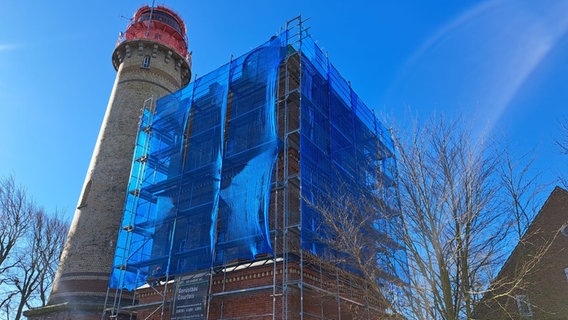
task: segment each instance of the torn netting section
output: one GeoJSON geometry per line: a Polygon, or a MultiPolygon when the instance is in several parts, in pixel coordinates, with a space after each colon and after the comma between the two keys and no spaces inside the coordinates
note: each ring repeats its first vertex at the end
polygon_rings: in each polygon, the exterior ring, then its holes
{"type": "Polygon", "coordinates": [[[278,150],[278,141],[276,125],[276,91],[278,75],[278,67],[282,58],[281,38],[275,38],[263,46],[236,60],[231,65],[231,76],[230,81],[231,95],[230,116],[228,124],[228,133],[223,168],[221,187],[219,232],[217,242],[216,264],[220,265],[238,259],[253,259],[257,254],[272,253],[269,237],[268,212],[272,173],[278,150]]]}

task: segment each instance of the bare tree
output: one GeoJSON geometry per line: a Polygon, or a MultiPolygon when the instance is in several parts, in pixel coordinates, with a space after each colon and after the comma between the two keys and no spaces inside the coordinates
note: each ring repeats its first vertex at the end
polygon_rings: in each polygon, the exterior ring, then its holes
{"type": "Polygon", "coordinates": [[[24,248],[19,254],[17,265],[12,275],[11,283],[17,292],[16,299],[16,312],[13,318],[17,320],[22,317],[22,313],[25,307],[34,307],[46,305],[48,290],[51,286],[61,251],[64,245],[64,242],[68,227],[57,215],[48,215],[42,210],[36,210],[34,217],[34,222],[24,248]]]}
{"type": "Polygon", "coordinates": [[[495,201],[499,188],[494,178],[498,162],[494,154],[489,153],[484,143],[474,144],[469,138],[471,134],[461,128],[459,122],[447,122],[437,118],[423,128],[417,130],[405,141],[398,140],[399,185],[401,205],[405,221],[402,236],[408,250],[413,286],[423,288],[424,296],[410,300],[415,311],[425,318],[457,319],[461,317],[470,318],[480,287],[486,268],[499,262],[502,241],[505,237],[507,229],[495,201]]]}
{"type": "MultiPolygon", "coordinates": [[[[17,265],[17,259],[12,259],[17,249],[17,243],[26,236],[32,221],[33,208],[30,204],[26,192],[23,188],[16,185],[14,178],[10,176],[6,178],[0,178],[0,289],[10,280],[7,276],[17,265]]],[[[4,294],[0,294],[0,308],[2,308],[11,300],[15,293],[11,291],[4,290],[4,294]]]]}
{"type": "Polygon", "coordinates": [[[476,140],[461,120],[448,121],[441,118],[433,118],[409,132],[399,131],[396,139],[398,176],[397,185],[399,203],[395,205],[377,191],[390,189],[378,167],[373,185],[361,185],[347,179],[342,184],[320,192],[320,198],[304,199],[320,214],[322,235],[318,240],[330,249],[326,259],[347,270],[357,270],[356,275],[367,284],[364,291],[366,295],[372,297],[393,316],[401,315],[413,319],[471,319],[481,299],[499,300],[504,296],[511,296],[524,286],[523,278],[538,271],[539,263],[550,246],[551,240],[543,240],[536,246],[530,243],[530,259],[519,262],[509,276],[495,279],[514,246],[525,235],[534,216],[543,186],[539,182],[540,174],[532,169],[533,160],[528,153],[517,159],[497,142],[480,136],[476,140]]]}
{"type": "Polygon", "coordinates": [[[517,235],[515,241],[520,241],[527,230],[537,211],[538,196],[541,194],[546,185],[540,182],[541,175],[539,172],[533,173],[532,169],[535,158],[529,155],[533,154],[532,150],[518,158],[514,160],[508,149],[504,147],[504,151],[501,157],[500,175],[501,179],[500,184],[504,193],[504,205],[505,211],[513,214],[511,222],[515,227],[515,231],[517,235]]]}
{"type": "Polygon", "coordinates": [[[38,216],[38,220],[44,221],[43,227],[37,226],[34,230],[34,236],[38,241],[38,254],[35,259],[38,263],[40,271],[37,283],[37,287],[34,294],[36,295],[39,301],[39,306],[43,306],[47,305],[49,292],[52,286],[53,280],[55,276],[62,251],[65,243],[69,225],[61,214],[57,213],[47,216],[39,211],[38,216]],[[39,217],[40,214],[44,216],[39,217]]]}
{"type": "Polygon", "coordinates": [[[402,270],[406,264],[403,246],[393,229],[400,225],[400,212],[396,198],[396,194],[392,179],[381,164],[385,160],[383,156],[373,155],[366,159],[358,159],[359,174],[357,178],[344,173],[341,169],[336,168],[329,186],[320,185],[318,190],[311,190],[302,198],[310,208],[317,225],[315,239],[319,248],[317,263],[326,264],[325,269],[332,272],[338,283],[342,283],[352,292],[350,301],[343,306],[348,309],[348,318],[359,319],[398,319],[402,313],[403,306],[397,298],[401,292],[401,287],[405,285],[406,270],[402,270]]]}
{"type": "Polygon", "coordinates": [[[409,281],[407,300],[411,317],[417,319],[470,319],[480,299],[491,291],[512,292],[526,274],[532,272],[548,246],[543,245],[531,262],[518,267],[514,277],[502,283],[495,283],[494,279],[511,250],[511,244],[518,241],[532,219],[535,200],[540,189],[537,185],[538,173],[535,177],[530,169],[532,161],[513,160],[508,152],[498,152],[494,141],[482,138],[474,139],[472,134],[461,121],[447,121],[441,118],[433,118],[410,133],[402,133],[397,141],[399,182],[399,192],[404,223],[400,230],[408,253],[409,281]]]}
{"type": "Polygon", "coordinates": [[[2,308],[7,310],[12,319],[21,319],[24,308],[43,306],[47,304],[47,296],[54,276],[61,251],[63,247],[68,225],[58,214],[48,214],[34,204],[28,197],[24,189],[16,186],[13,177],[0,180],[0,194],[2,221],[0,228],[0,233],[2,260],[0,276],[0,301],[2,308]]]}
{"type": "Polygon", "coordinates": [[[568,155],[568,119],[564,119],[560,124],[560,133],[559,137],[555,141],[557,145],[560,149],[561,153],[564,154],[568,155]]]}
{"type": "MultiPolygon", "coordinates": [[[[568,118],[565,118],[560,124],[559,136],[555,141],[556,145],[558,146],[561,153],[561,154],[566,155],[568,156],[568,118]]],[[[568,176],[565,174],[559,176],[559,182],[565,187],[563,188],[568,188],[568,176]]]]}

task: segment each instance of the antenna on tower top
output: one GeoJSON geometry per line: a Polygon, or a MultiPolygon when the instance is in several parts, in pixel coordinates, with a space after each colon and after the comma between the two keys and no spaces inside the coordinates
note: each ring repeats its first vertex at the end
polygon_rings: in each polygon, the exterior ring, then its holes
{"type": "Polygon", "coordinates": [[[145,36],[147,39],[149,36],[149,30],[152,22],[154,7],[155,9],[155,0],[153,0],[152,3],[152,4],[149,17],[148,24],[145,36]]]}

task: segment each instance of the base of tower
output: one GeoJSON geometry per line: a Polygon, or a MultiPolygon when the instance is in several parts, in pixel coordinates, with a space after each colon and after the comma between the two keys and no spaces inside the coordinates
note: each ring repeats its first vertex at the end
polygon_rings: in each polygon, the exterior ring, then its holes
{"type": "Polygon", "coordinates": [[[25,311],[24,314],[29,320],[67,320],[76,319],[87,320],[101,320],[104,305],[83,303],[79,304],[75,303],[71,304],[67,302],[59,304],[50,305],[25,311]]]}

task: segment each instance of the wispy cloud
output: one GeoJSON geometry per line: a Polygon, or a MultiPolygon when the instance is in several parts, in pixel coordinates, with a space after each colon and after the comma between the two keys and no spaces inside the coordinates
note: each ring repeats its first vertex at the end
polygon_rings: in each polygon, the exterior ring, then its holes
{"type": "Polygon", "coordinates": [[[417,89],[409,89],[409,94],[418,93],[423,98],[452,105],[456,108],[461,105],[466,106],[464,110],[479,117],[485,132],[490,132],[495,128],[525,84],[530,80],[534,72],[558,43],[568,32],[568,18],[564,14],[568,8],[568,4],[560,0],[552,1],[545,6],[526,1],[519,2],[515,0],[487,0],[458,16],[434,33],[409,59],[395,85],[395,91],[399,85],[417,89]],[[420,91],[421,87],[431,83],[436,85],[427,86],[430,90],[425,93],[420,91]]]}
{"type": "Polygon", "coordinates": [[[484,78],[487,96],[480,98],[486,102],[485,110],[486,116],[486,129],[489,133],[494,129],[524,85],[531,77],[533,73],[547,57],[549,52],[556,46],[558,42],[566,33],[568,29],[568,20],[563,14],[566,10],[566,6],[563,1],[555,1],[542,8],[538,14],[531,10],[530,6],[518,8],[516,2],[510,1],[497,10],[492,11],[490,15],[477,20],[479,26],[484,25],[501,26],[507,17],[501,14],[501,10],[515,13],[508,18],[509,29],[502,27],[503,32],[497,32],[491,35],[500,45],[486,51],[493,53],[488,64],[494,71],[490,76],[484,78]]]}
{"type": "Polygon", "coordinates": [[[413,65],[425,54],[425,52],[437,44],[441,39],[460,27],[486,13],[496,7],[504,1],[502,0],[488,0],[472,8],[445,25],[431,36],[421,45],[419,49],[415,51],[406,64],[413,65]]]}
{"type": "Polygon", "coordinates": [[[18,46],[14,44],[1,44],[0,42],[0,52],[13,50],[18,48],[18,46]]]}

